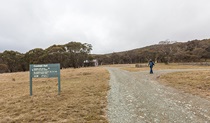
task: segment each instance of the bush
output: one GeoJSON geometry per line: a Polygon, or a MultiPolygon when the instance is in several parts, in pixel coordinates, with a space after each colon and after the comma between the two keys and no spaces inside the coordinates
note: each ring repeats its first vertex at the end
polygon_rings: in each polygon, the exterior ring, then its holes
{"type": "Polygon", "coordinates": [[[0,73],[4,73],[8,72],[8,66],[5,64],[0,64],[0,73]]]}

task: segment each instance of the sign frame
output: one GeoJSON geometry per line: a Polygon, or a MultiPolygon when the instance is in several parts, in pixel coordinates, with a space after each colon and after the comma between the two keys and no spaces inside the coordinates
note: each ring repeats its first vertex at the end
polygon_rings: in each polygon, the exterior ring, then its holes
{"type": "Polygon", "coordinates": [[[30,95],[31,97],[33,92],[32,88],[33,90],[32,86],[33,82],[32,83],[33,78],[50,78],[57,77],[58,79],[58,95],[60,95],[61,88],[60,77],[60,64],[58,63],[54,64],[30,64],[30,72],[29,70],[30,74],[30,95]]]}

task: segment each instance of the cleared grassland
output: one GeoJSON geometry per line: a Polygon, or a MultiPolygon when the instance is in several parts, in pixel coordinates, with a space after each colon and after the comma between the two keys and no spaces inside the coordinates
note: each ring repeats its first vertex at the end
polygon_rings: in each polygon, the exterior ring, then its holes
{"type": "MultiPolygon", "coordinates": [[[[210,68],[210,66],[205,66],[189,65],[180,65],[176,63],[173,63],[166,65],[162,63],[157,63],[153,68],[154,72],[156,70],[173,69],[199,69],[206,68],[210,68]]],[[[124,70],[126,70],[132,72],[145,71],[149,71],[150,68],[148,67],[150,66],[146,67],[136,68],[134,64],[131,64],[127,65],[119,65],[117,66],[124,70]]]]}
{"type": "Polygon", "coordinates": [[[208,70],[200,71],[201,70],[197,71],[183,72],[178,72],[170,73],[163,75],[161,75],[159,79],[161,83],[165,84],[166,85],[171,86],[175,88],[183,91],[189,93],[201,96],[202,97],[206,98],[210,100],[210,70],[206,71],[208,70]]]}
{"type": "MultiPolygon", "coordinates": [[[[88,123],[88,122],[93,123],[107,123],[106,114],[106,110],[107,100],[106,98],[109,87],[108,83],[109,79],[109,73],[104,68],[100,67],[95,67],[93,68],[66,69],[61,70],[61,93],[62,94],[58,95],[58,87],[56,78],[45,78],[33,79],[33,96],[29,96],[29,72],[24,72],[12,73],[0,74],[0,123],[8,123],[13,122],[17,123],[22,122],[20,123],[35,122],[33,123],[42,122],[48,122],[79,123],[83,122],[88,123]]],[[[157,78],[161,83],[184,91],[188,93],[196,94],[209,99],[210,93],[210,71],[206,70],[200,71],[179,72],[164,74],[157,78]]],[[[156,64],[154,67],[154,73],[156,70],[173,69],[192,69],[210,68],[210,67],[172,64],[167,65],[161,64],[156,64]]],[[[142,71],[149,71],[149,67],[135,68],[135,64],[129,64],[125,65],[110,65],[107,67],[116,67],[133,72],[142,71]]]]}
{"type": "MultiPolygon", "coordinates": [[[[194,71],[182,72],[176,72],[164,74],[160,76],[158,76],[158,81],[163,84],[169,86],[170,86],[188,93],[194,94],[206,98],[210,100],[210,70],[197,70],[199,71],[192,70],[194,71]]],[[[179,65],[175,63],[167,65],[163,64],[155,64],[154,69],[153,67],[154,73],[156,70],[175,69],[210,69],[210,66],[205,66],[187,65],[179,65]]],[[[136,68],[135,65],[121,66],[123,65],[119,66],[117,66],[124,70],[131,71],[129,72],[148,71],[149,73],[149,67],[136,68]]]]}
{"type": "Polygon", "coordinates": [[[95,67],[91,68],[67,69],[61,70],[61,93],[59,96],[58,93],[57,78],[43,78],[33,79],[33,96],[29,96],[29,72],[8,73],[4,74],[0,74],[0,122],[3,123],[16,122],[14,123],[23,122],[54,122],[81,123],[85,122],[98,123],[102,122],[104,123],[108,122],[105,116],[105,109],[107,104],[107,100],[106,98],[109,87],[108,83],[109,79],[109,74],[104,68],[100,67],[95,67]]]}

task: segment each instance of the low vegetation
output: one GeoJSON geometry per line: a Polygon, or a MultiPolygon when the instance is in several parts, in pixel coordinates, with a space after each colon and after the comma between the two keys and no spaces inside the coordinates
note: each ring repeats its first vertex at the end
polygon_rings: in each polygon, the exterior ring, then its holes
{"type": "Polygon", "coordinates": [[[197,71],[185,72],[180,72],[170,73],[160,76],[160,82],[166,85],[171,86],[175,88],[183,91],[189,93],[201,96],[202,97],[206,98],[210,100],[210,71],[208,70],[200,71],[201,70],[197,71]]]}
{"type": "MultiPolygon", "coordinates": [[[[210,70],[204,70],[206,69],[210,69],[210,66],[206,66],[188,65],[180,65],[176,63],[172,63],[174,64],[167,64],[169,65],[161,64],[156,64],[154,67],[154,73],[156,69],[157,70],[174,69],[195,69],[195,70],[190,71],[186,72],[176,72],[164,74],[158,77],[158,81],[163,84],[169,86],[170,86],[185,92],[201,96],[210,100],[210,70]],[[196,69],[203,69],[203,70],[197,70],[196,72],[196,69]]],[[[148,71],[149,73],[149,67],[136,68],[135,65],[126,65],[128,66],[123,65],[119,65],[118,67],[124,70],[131,71],[129,72],[148,71]]]]}
{"type": "Polygon", "coordinates": [[[104,123],[108,122],[105,117],[106,100],[107,92],[109,88],[108,84],[109,76],[108,72],[104,69],[100,67],[95,68],[65,69],[61,70],[61,93],[62,94],[58,95],[58,87],[56,78],[43,78],[33,79],[33,96],[29,96],[29,73],[27,72],[10,73],[0,74],[0,113],[0,123],[19,122],[26,122],[24,123],[33,122],[56,122],[76,123],[93,122],[98,123],[102,122],[104,123]]]}
{"type": "MultiPolygon", "coordinates": [[[[206,66],[189,65],[180,65],[177,63],[172,63],[167,65],[163,63],[159,63],[155,64],[154,68],[153,66],[154,71],[157,70],[172,69],[199,69],[206,68],[208,67],[206,66]]],[[[132,64],[129,64],[131,65],[123,65],[119,66],[120,68],[131,72],[145,71],[149,71],[150,67],[149,69],[149,66],[142,67],[138,68],[134,66],[136,65],[132,64]]],[[[210,66],[208,66],[209,69],[210,67],[210,66]]],[[[146,63],[145,65],[147,65],[146,63]]]]}
{"type": "MultiPolygon", "coordinates": [[[[61,93],[62,94],[58,95],[58,87],[56,78],[43,78],[33,79],[33,96],[29,96],[29,72],[8,73],[0,74],[0,106],[0,123],[19,122],[51,122],[76,123],[80,122],[99,123],[107,123],[106,114],[106,110],[107,100],[106,98],[109,87],[108,83],[109,79],[108,71],[101,67],[93,67],[91,68],[66,69],[61,70],[61,93]]],[[[166,86],[170,86],[188,93],[195,94],[205,98],[210,99],[210,70],[198,70],[200,71],[176,72],[172,73],[164,74],[158,77],[158,81],[166,86]]],[[[187,69],[210,68],[210,67],[185,65],[171,64],[167,65],[163,64],[157,64],[154,66],[154,70],[175,69],[187,69]]],[[[107,66],[116,67],[133,72],[140,71],[149,71],[149,67],[135,68],[135,64],[131,64],[123,65],[120,64],[116,65],[109,65],[107,66]]]]}

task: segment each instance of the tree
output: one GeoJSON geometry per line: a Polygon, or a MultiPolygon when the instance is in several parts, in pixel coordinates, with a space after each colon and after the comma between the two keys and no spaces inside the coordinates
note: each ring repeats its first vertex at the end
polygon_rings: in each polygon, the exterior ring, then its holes
{"type": "Polygon", "coordinates": [[[88,55],[92,49],[92,45],[90,44],[85,43],[83,44],[79,42],[70,42],[66,44],[65,43],[64,47],[66,50],[67,53],[68,51],[68,58],[70,62],[69,61],[70,65],[68,66],[71,66],[75,68],[77,68],[83,66],[84,61],[88,58],[88,55]]]}
{"type": "Polygon", "coordinates": [[[3,63],[7,65],[10,72],[22,71],[23,70],[22,67],[23,61],[22,63],[23,56],[24,55],[20,53],[15,51],[6,51],[8,50],[4,51],[1,55],[1,59],[3,62],[3,63]]]}
{"type": "Polygon", "coordinates": [[[98,55],[93,57],[96,59],[98,59],[98,63],[101,65],[111,64],[111,58],[110,58],[106,55],[98,55]]]}
{"type": "Polygon", "coordinates": [[[50,47],[45,50],[46,53],[44,54],[42,60],[43,58],[43,62],[48,63],[59,63],[61,64],[61,68],[65,67],[64,63],[66,56],[65,58],[65,53],[66,51],[63,45],[54,45],[50,47]]]}
{"type": "Polygon", "coordinates": [[[159,50],[160,58],[161,56],[161,61],[165,63],[166,64],[168,64],[172,58],[172,54],[175,53],[173,51],[172,44],[169,44],[165,45],[161,45],[159,50]]]}
{"type": "Polygon", "coordinates": [[[40,48],[37,48],[33,49],[29,51],[25,54],[25,60],[26,60],[28,64],[39,64],[41,60],[41,56],[45,54],[45,50],[44,50],[40,48]]]}
{"type": "Polygon", "coordinates": [[[9,67],[5,64],[0,64],[0,73],[4,73],[9,71],[8,68],[9,67]]]}
{"type": "Polygon", "coordinates": [[[110,57],[112,62],[112,64],[119,64],[120,58],[120,56],[116,53],[112,53],[110,57]]]}

